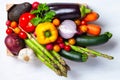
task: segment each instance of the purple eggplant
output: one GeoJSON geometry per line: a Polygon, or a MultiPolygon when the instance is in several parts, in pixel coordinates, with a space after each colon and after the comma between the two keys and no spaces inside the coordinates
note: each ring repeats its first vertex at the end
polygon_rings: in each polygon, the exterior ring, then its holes
{"type": "Polygon", "coordinates": [[[46,4],[50,7],[51,10],[55,11],[56,15],[55,17],[61,19],[59,20],[72,19],[70,20],[80,19],[84,17],[85,15],[86,14],[92,11],[86,7],[86,6],[75,3],[48,3],[50,4],[46,4]]]}
{"type": "Polygon", "coordinates": [[[20,15],[26,12],[29,12],[31,10],[32,6],[30,3],[26,2],[19,4],[14,4],[8,11],[8,19],[12,21],[17,21],[18,22],[20,15]]]}

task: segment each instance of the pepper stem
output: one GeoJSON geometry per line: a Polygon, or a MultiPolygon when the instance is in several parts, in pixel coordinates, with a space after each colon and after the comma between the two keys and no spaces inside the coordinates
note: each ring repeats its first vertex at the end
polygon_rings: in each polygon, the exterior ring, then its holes
{"type": "Polygon", "coordinates": [[[51,36],[51,32],[48,30],[44,32],[45,37],[50,37],[51,36]]]}

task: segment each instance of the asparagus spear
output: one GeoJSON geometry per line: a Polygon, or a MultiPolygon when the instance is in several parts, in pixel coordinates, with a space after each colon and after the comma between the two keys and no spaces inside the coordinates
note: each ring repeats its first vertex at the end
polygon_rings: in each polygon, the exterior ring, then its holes
{"type": "Polygon", "coordinates": [[[70,70],[70,68],[66,63],[61,57],[58,53],[52,50],[51,52],[54,57],[56,57],[56,58],[62,65],[66,67],[67,70],[70,70]]]}
{"type": "Polygon", "coordinates": [[[60,63],[56,58],[52,56],[50,52],[48,51],[41,45],[32,37],[30,37],[30,39],[41,51],[53,61],[58,67],[61,71],[63,76],[65,76],[66,78],[67,74],[67,68],[60,63]]]}
{"type": "MultiPolygon", "coordinates": [[[[100,56],[106,58],[110,60],[111,60],[115,57],[105,54],[101,53],[97,51],[91,49],[85,48],[78,46],[70,45],[73,50],[83,53],[94,56],[100,56]]],[[[65,42],[65,44],[70,44],[67,42],[65,42]]]]}
{"type": "Polygon", "coordinates": [[[85,48],[79,46],[75,46],[71,45],[71,48],[76,51],[83,53],[92,54],[94,55],[103,57],[108,59],[111,60],[113,59],[113,57],[106,54],[101,53],[91,49],[85,48]]]}
{"type": "Polygon", "coordinates": [[[38,53],[41,53],[40,49],[36,48],[38,47],[36,46],[32,43],[30,39],[25,39],[25,43],[31,48],[35,51],[36,55],[38,58],[40,60],[51,69],[57,74],[61,76],[62,74],[60,70],[55,67],[57,66],[52,65],[52,64],[43,58],[46,58],[42,56],[38,53]]]}

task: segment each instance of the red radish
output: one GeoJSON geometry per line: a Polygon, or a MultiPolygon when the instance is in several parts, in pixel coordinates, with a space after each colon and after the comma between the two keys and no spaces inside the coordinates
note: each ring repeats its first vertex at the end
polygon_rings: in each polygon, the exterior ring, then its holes
{"type": "Polygon", "coordinates": [[[6,26],[10,26],[11,22],[12,21],[8,20],[6,22],[6,26]]]}
{"type": "Polygon", "coordinates": [[[64,43],[59,43],[60,48],[62,49],[66,46],[65,45],[64,43]]]}
{"type": "Polygon", "coordinates": [[[46,47],[47,50],[52,50],[53,48],[53,44],[49,43],[51,44],[47,44],[46,47]]]}
{"type": "Polygon", "coordinates": [[[36,1],[37,2],[33,2],[32,5],[33,10],[34,9],[38,9],[37,8],[40,3],[36,1]]]}

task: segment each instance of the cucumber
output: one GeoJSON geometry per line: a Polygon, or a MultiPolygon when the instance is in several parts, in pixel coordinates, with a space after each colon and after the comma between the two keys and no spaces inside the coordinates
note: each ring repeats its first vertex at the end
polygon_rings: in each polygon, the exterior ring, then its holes
{"type": "Polygon", "coordinates": [[[105,32],[105,33],[98,36],[86,36],[88,35],[84,36],[86,35],[82,36],[76,37],[76,45],[83,46],[88,46],[99,45],[107,42],[112,36],[113,35],[109,32],[105,32]]]}
{"type": "Polygon", "coordinates": [[[88,55],[83,53],[82,53],[72,50],[69,51],[61,50],[60,53],[61,56],[67,59],[78,62],[86,62],[88,58],[88,55]]]}

